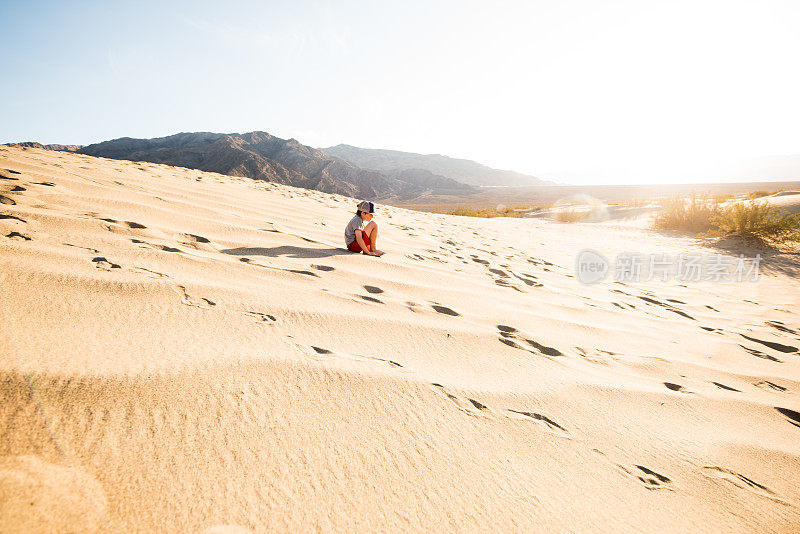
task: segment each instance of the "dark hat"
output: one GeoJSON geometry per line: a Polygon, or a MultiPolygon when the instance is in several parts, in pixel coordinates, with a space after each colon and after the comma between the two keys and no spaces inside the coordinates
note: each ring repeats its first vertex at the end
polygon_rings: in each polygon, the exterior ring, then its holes
{"type": "Polygon", "coordinates": [[[362,201],[358,204],[357,209],[360,211],[367,213],[374,213],[374,204],[371,202],[366,201],[362,201]]]}

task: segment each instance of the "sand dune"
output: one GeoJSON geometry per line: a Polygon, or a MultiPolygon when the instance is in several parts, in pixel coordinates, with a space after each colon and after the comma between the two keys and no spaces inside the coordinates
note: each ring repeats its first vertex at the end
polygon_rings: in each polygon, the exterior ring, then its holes
{"type": "Polygon", "coordinates": [[[766,257],[758,282],[615,282],[581,285],[575,277],[575,256],[587,246],[611,257],[621,251],[649,253],[716,252],[690,239],[641,229],[532,219],[475,219],[378,206],[380,259],[344,252],[342,230],[355,208],[354,198],[149,163],[126,162],[44,150],[0,147],[0,279],[2,283],[0,449],[0,531],[244,532],[289,531],[793,532],[800,527],[800,262],[787,254],[766,257]]]}
{"type": "Polygon", "coordinates": [[[779,207],[791,213],[796,213],[800,212],[800,191],[796,190],[779,191],[771,195],[754,200],[753,202],[759,202],[761,201],[774,206],[779,207]]]}

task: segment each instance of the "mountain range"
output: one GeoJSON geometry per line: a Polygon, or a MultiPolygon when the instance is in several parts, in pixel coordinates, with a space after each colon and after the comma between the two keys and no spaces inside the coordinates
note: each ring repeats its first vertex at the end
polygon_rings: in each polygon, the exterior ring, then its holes
{"type": "Polygon", "coordinates": [[[293,186],[385,202],[395,200],[402,201],[436,195],[467,195],[478,191],[477,185],[531,185],[545,183],[535,177],[490,168],[472,161],[437,155],[425,155],[386,150],[363,149],[347,145],[318,149],[305,145],[294,139],[285,140],[262,131],[228,134],[205,132],[183,133],[158,138],[144,139],[125,137],[88,145],[44,145],[35,142],[15,143],[19,145],[66,151],[114,159],[151,162],[276,182],[293,186]]]}
{"type": "Polygon", "coordinates": [[[413,198],[431,192],[451,194],[469,192],[470,186],[440,176],[427,179],[389,177],[377,171],[368,170],[305,145],[294,139],[282,139],[265,132],[256,131],[242,134],[225,134],[205,132],[177,134],[165,137],[150,139],[122,138],[81,147],[77,152],[88,155],[137,161],[145,161],[276,182],[289,185],[359,198],[382,200],[413,198]]]}
{"type": "Polygon", "coordinates": [[[37,148],[60,151],[75,152],[84,147],[86,145],[74,145],[52,144],[44,145],[38,142],[34,142],[28,141],[29,142],[7,143],[6,146],[14,146],[26,148],[37,148]]]}
{"type": "Polygon", "coordinates": [[[344,144],[319,149],[324,153],[341,158],[366,169],[377,170],[389,176],[401,176],[409,172],[417,176],[423,171],[455,180],[461,183],[477,186],[517,186],[548,185],[553,183],[536,177],[507,170],[494,169],[470,160],[453,158],[437,154],[422,154],[380,149],[366,149],[344,144]]]}

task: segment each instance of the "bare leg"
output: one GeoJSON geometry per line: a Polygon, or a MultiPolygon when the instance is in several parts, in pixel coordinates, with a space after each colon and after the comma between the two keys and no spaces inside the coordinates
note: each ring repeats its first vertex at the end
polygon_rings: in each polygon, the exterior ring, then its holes
{"type": "Polygon", "coordinates": [[[377,232],[377,225],[373,220],[365,226],[364,231],[369,238],[371,243],[370,250],[374,252],[376,248],[377,232]]]}
{"type": "Polygon", "coordinates": [[[364,229],[364,231],[368,236],[370,240],[371,244],[369,248],[374,253],[381,255],[385,253],[377,249],[377,243],[378,231],[377,224],[373,221],[369,222],[364,229]]]}

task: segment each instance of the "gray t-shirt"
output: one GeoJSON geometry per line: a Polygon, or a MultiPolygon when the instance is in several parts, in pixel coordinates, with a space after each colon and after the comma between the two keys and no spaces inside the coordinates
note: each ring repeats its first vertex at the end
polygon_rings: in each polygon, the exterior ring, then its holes
{"type": "Polygon", "coordinates": [[[346,247],[348,246],[356,239],[355,230],[359,229],[363,229],[364,223],[360,216],[356,215],[350,220],[346,226],[344,234],[346,247]]]}

